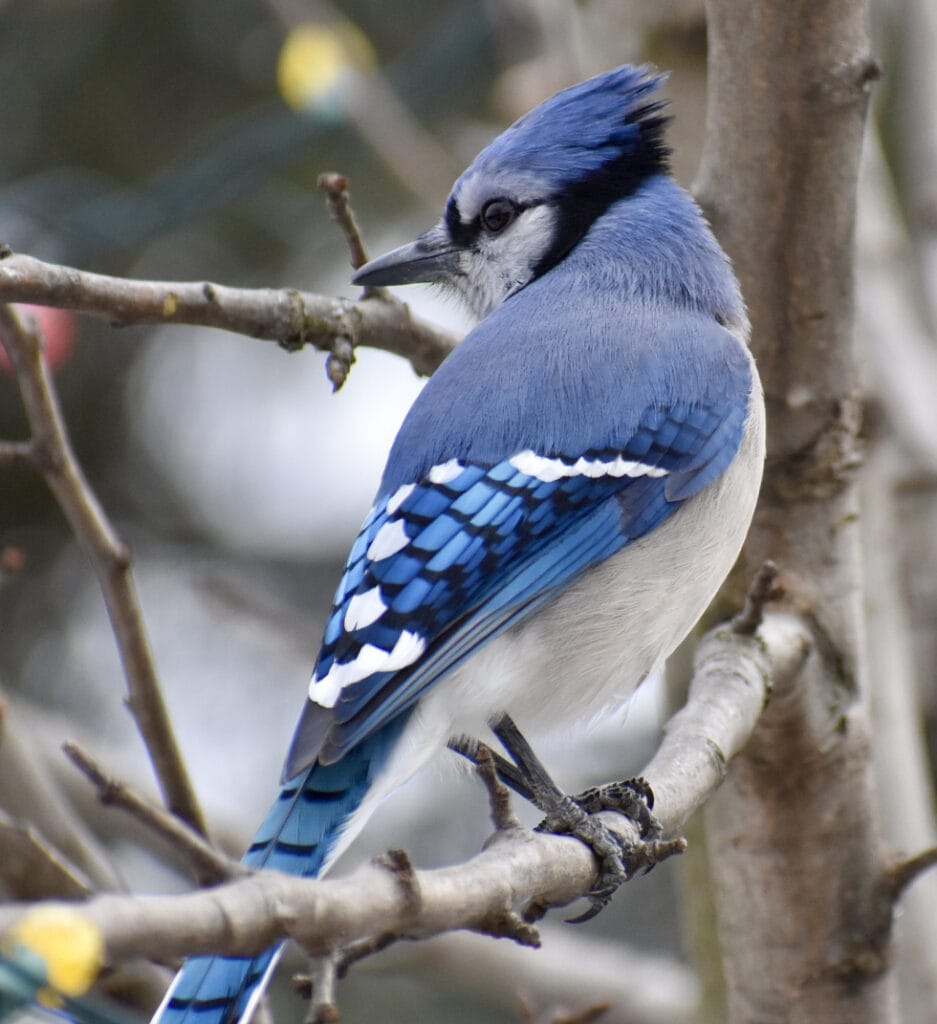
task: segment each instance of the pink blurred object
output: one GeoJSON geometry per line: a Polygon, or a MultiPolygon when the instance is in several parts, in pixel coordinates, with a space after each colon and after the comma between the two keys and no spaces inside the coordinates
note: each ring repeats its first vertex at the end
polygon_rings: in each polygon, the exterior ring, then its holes
{"type": "MultiPolygon", "coordinates": [[[[44,339],[44,354],[47,365],[53,373],[68,361],[71,355],[77,335],[75,316],[70,310],[29,304],[14,304],[13,308],[25,316],[30,317],[35,321],[44,339]]],[[[0,344],[0,369],[6,374],[12,377],[12,368],[5,349],[0,344]]]]}

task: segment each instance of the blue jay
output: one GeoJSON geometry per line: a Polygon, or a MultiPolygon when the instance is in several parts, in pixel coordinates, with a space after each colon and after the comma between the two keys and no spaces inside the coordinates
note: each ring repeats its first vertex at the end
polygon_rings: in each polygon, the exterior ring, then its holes
{"type": "MultiPolygon", "coordinates": [[[[748,321],[733,271],[694,202],[669,176],[661,103],[652,97],[663,79],[642,68],[622,67],[562,91],[527,114],[491,143],[453,185],[442,219],[415,241],[366,264],[352,279],[366,286],[435,281],[459,293],[481,320],[429,381],[398,432],[373,506],[350,552],[335,598],[306,702],[286,760],[280,794],[245,857],[246,865],[320,876],[347,845],[376,805],[460,732],[476,733],[507,712],[534,729],[589,716],[624,702],[643,679],[658,668],[698,620],[737,557],[755,507],[764,456],[764,410],[760,384],[746,344],[748,321]]],[[[199,957],[186,963],[161,1010],[166,1024],[232,1024],[249,1016],[277,958],[273,949],[253,959],[199,957]]]]}

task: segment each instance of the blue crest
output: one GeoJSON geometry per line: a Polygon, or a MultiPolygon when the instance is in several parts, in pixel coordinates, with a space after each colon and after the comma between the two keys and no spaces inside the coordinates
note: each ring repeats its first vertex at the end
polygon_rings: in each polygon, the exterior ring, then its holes
{"type": "Polygon", "coordinates": [[[590,188],[606,185],[605,181],[596,182],[596,175],[608,180],[607,187],[623,196],[642,178],[668,169],[669,152],[663,137],[668,118],[660,114],[666,102],[650,98],[668,77],[644,67],[625,65],[563,90],[521,117],[482,151],[453,189],[455,195],[462,184],[477,173],[533,177],[561,192],[570,185],[589,179],[590,188]]]}

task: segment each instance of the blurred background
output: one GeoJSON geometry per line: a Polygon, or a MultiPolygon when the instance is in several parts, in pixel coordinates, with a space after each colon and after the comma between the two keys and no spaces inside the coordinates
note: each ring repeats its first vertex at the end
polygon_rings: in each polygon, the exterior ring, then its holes
{"type": "MultiPolygon", "coordinates": [[[[670,68],[675,176],[692,185],[705,121],[705,27],[701,3],[537,0],[353,0],[332,4],[296,0],[0,0],[0,242],[43,259],[131,277],[297,288],[352,297],[346,247],[315,186],[324,170],[348,174],[355,210],[371,255],[408,240],[438,217],[454,177],[499,129],[556,89],[627,60],[670,68]]],[[[63,411],[86,474],[132,552],[145,615],[175,727],[213,830],[233,852],[243,848],[267,807],[305,690],[343,558],[371,501],[391,438],[422,383],[402,359],[362,348],[344,390],[333,396],[319,352],[285,353],[275,346],[207,329],[122,327],[56,310],[41,314],[63,411]]],[[[933,692],[936,592],[930,537],[935,524],[934,313],[937,303],[937,205],[928,200],[934,127],[919,132],[920,111],[937,107],[937,79],[924,69],[928,0],[877,7],[877,53],[887,73],[876,100],[886,156],[872,144],[862,242],[871,303],[863,333],[874,340],[889,304],[903,306],[901,348],[866,345],[872,430],[885,449],[902,530],[902,590],[925,692],[933,692]],[[921,401],[897,400],[911,378],[921,401]]],[[[10,702],[7,726],[24,738],[92,827],[123,880],[136,890],[167,891],[188,885],[166,857],[115,812],[102,812],[56,751],[62,737],[77,737],[123,778],[149,793],[154,789],[141,743],[123,705],[120,667],[95,580],[42,481],[26,472],[0,474],[0,687],[10,702]]],[[[514,966],[514,982],[470,977],[485,953],[447,941],[376,959],[351,973],[338,993],[345,1020],[523,1020],[550,1010],[514,966]]],[[[694,994],[676,914],[677,869],[667,863],[620,895],[573,948],[560,924],[545,929],[546,946],[584,970],[601,945],[634,943],[659,961],[632,960],[661,973],[664,1009],[614,1020],[687,1020],[694,994]]],[[[342,871],[392,845],[405,845],[421,867],[452,862],[476,852],[489,829],[484,793],[464,774],[443,768],[414,782],[386,806],[339,866],[342,871]]],[[[546,737],[543,755],[569,790],[637,770],[654,746],[666,697],[660,684],[649,684],[614,721],[594,724],[586,737],[546,737]]],[[[400,292],[419,314],[461,332],[469,326],[463,310],[426,287],[400,292]]],[[[15,383],[0,374],[0,439],[26,436],[15,383]]],[[[300,1020],[303,1008],[296,999],[278,1005],[279,1020],[300,1020]]]]}

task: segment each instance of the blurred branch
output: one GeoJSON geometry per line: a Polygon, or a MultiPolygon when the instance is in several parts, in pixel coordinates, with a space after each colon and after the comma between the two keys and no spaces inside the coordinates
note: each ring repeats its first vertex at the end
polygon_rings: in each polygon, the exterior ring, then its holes
{"type": "Polygon", "coordinates": [[[210,885],[245,873],[245,867],[215,850],[204,838],[175,816],[147,801],[126,784],[107,774],[96,760],[76,743],[69,741],[62,745],[64,753],[95,787],[102,804],[122,809],[167,841],[183,858],[193,871],[200,885],[210,885]]]}
{"type": "MultiPolygon", "coordinates": [[[[873,751],[881,813],[892,845],[922,851],[937,841],[932,772],[921,722],[921,704],[906,597],[902,589],[902,576],[895,550],[897,540],[907,528],[906,512],[901,508],[897,486],[906,466],[895,436],[885,436],[870,445],[863,477],[863,552],[866,587],[864,596],[869,675],[879,688],[871,707],[874,725],[873,751]]],[[[895,928],[895,964],[899,980],[899,995],[903,1024],[925,1024],[937,1020],[937,875],[930,871],[905,902],[895,928]]],[[[892,866],[890,883],[897,893],[915,858],[892,866]]],[[[892,336],[881,335],[869,340],[879,346],[891,345],[892,336]]]]}
{"type": "MultiPolygon", "coordinates": [[[[122,885],[104,849],[57,784],[42,748],[43,744],[29,720],[23,721],[9,706],[4,698],[0,697],[0,806],[13,820],[28,821],[49,844],[89,879],[91,888],[110,890],[122,889],[122,885]]],[[[0,841],[0,866],[9,863],[13,856],[5,841],[0,841]]],[[[64,896],[69,894],[54,888],[41,893],[46,898],[55,891],[64,896]]]]}
{"type": "Polygon", "coordinates": [[[586,1000],[601,1001],[611,1006],[602,1024],[690,1024],[698,1021],[698,986],[691,970],[673,959],[603,938],[591,937],[586,931],[552,926],[544,929],[542,947],[535,953],[516,944],[487,942],[483,937],[464,932],[447,934],[420,946],[397,946],[392,963],[457,979],[460,986],[470,984],[508,1000],[524,993],[541,1014],[549,1007],[573,1007],[586,1000]]]}
{"type": "Polygon", "coordinates": [[[21,900],[47,899],[52,895],[61,899],[79,899],[91,895],[92,890],[88,880],[72,865],[33,827],[16,821],[0,809],[0,891],[21,900]]]}
{"type": "MultiPolygon", "coordinates": [[[[570,838],[507,828],[496,833],[483,852],[462,865],[414,873],[400,857],[372,862],[344,880],[306,880],[263,871],[212,889],[179,896],[153,897],[101,896],[75,909],[102,930],[111,963],[139,956],[164,957],[209,953],[252,955],[283,937],[291,937],[310,955],[329,956],[354,943],[384,935],[417,939],[459,928],[504,936],[504,921],[519,920],[513,908],[527,900],[535,908],[563,905],[588,892],[596,881],[596,862],[586,846],[570,838]]],[[[655,811],[669,833],[675,832],[720,781],[731,758],[744,746],[761,712],[771,682],[778,686],[801,666],[809,644],[807,629],[793,616],[771,614],[753,638],[724,627],[709,634],[701,647],[687,707],[670,724],[663,746],[644,773],[657,796],[655,811]]],[[[630,845],[639,842],[638,828],[617,814],[605,814],[602,819],[630,845]]],[[[0,931],[10,926],[28,907],[10,906],[0,910],[0,931]]],[[[536,939],[531,928],[507,932],[528,943],[536,939]]]]}
{"type": "Polygon", "coordinates": [[[898,112],[903,127],[898,133],[902,150],[898,162],[903,167],[909,195],[908,219],[912,226],[918,253],[919,275],[931,332],[937,331],[937,187],[933,170],[937,164],[937,121],[933,114],[937,90],[937,63],[933,60],[937,45],[937,8],[931,0],[902,0],[896,6],[896,35],[901,41],[903,59],[895,74],[905,93],[906,109],[898,112]]]}
{"type": "Polygon", "coordinates": [[[857,228],[859,286],[855,292],[859,311],[857,321],[864,358],[869,366],[869,385],[885,407],[889,423],[895,428],[903,444],[928,471],[937,474],[937,410],[933,398],[934,383],[937,379],[937,353],[915,295],[910,242],[905,231],[877,133],[872,131],[866,139],[861,170],[857,228]]]}
{"type": "Polygon", "coordinates": [[[431,374],[459,340],[453,335],[434,327],[412,315],[406,305],[386,294],[357,302],[290,289],[242,289],[202,282],[165,282],[124,279],[86,272],[9,252],[4,258],[0,253],[0,302],[27,302],[72,309],[106,318],[116,325],[136,323],[172,323],[214,327],[274,342],[291,351],[308,344],[328,353],[349,344],[378,348],[408,358],[417,374],[431,374]]]}
{"type": "Polygon", "coordinates": [[[32,462],[53,493],[97,575],[115,635],[127,683],[128,705],[145,743],[167,806],[204,835],[204,820],[187,773],[162,696],[130,566],[129,553],[115,533],[74,456],[44,359],[38,334],[26,327],[10,306],[0,305],[0,340],[7,349],[14,369],[31,432],[32,462]]]}
{"type": "Polygon", "coordinates": [[[0,469],[23,468],[34,468],[36,455],[33,445],[29,442],[19,442],[9,441],[0,443],[0,469]]]}

